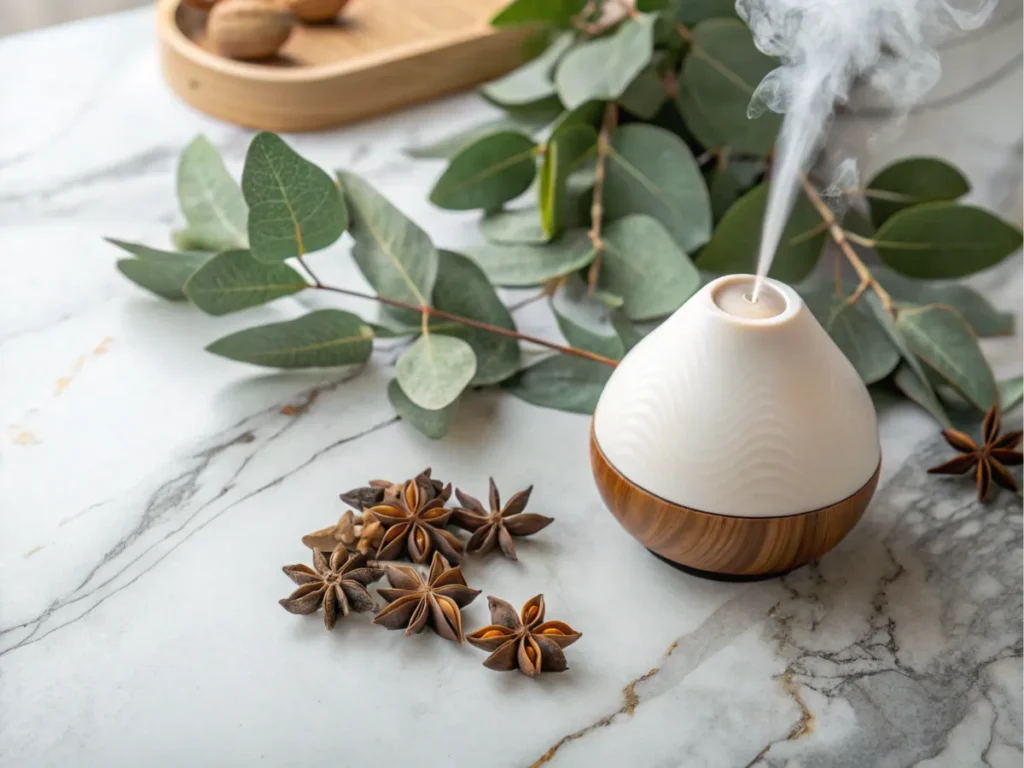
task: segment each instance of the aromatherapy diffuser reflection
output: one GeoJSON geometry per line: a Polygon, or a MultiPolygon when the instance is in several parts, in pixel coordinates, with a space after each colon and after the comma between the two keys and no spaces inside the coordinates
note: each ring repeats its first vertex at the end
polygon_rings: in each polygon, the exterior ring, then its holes
{"type": "Polygon", "coordinates": [[[635,347],[619,364],[605,387],[595,412],[591,437],[591,463],[602,498],[623,526],[652,552],[682,567],[718,577],[760,577],[784,573],[826,553],[850,531],[864,512],[877,484],[881,453],[873,404],[857,373],[790,287],[766,278],[756,303],[750,302],[754,276],[732,275],[713,280],[635,347]]]}

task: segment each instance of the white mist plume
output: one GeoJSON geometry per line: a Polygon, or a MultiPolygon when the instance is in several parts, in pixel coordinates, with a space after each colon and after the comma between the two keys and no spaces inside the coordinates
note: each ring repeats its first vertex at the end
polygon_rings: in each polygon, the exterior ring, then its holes
{"type": "Polygon", "coordinates": [[[786,115],[776,148],[774,169],[764,222],[754,298],[771,263],[794,200],[799,175],[820,146],[835,105],[846,101],[855,82],[864,83],[879,94],[898,114],[905,114],[938,80],[941,66],[933,44],[951,30],[976,28],[985,22],[998,0],[767,0],[736,0],[736,10],[751,29],[758,49],[781,60],[783,65],[768,74],[756,90],[749,111],[752,118],[768,108],[786,115]]]}

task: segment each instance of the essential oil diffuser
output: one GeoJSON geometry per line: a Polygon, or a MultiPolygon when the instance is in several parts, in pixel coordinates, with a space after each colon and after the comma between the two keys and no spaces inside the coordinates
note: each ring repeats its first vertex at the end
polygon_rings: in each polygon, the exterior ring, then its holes
{"type": "Polygon", "coordinates": [[[751,301],[755,277],[732,274],[709,283],[631,351],[619,364],[602,393],[592,423],[591,458],[595,480],[606,504],[627,531],[657,555],[685,569],[720,578],[768,577],[799,567],[829,551],[854,527],[866,508],[876,487],[881,460],[874,406],[858,374],[790,287],[766,278],[756,303],[751,301]]]}

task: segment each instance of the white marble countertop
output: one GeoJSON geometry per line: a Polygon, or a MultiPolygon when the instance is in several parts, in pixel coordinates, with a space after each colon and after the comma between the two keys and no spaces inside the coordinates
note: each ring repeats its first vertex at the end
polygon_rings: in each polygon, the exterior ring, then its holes
{"type": "MultiPolygon", "coordinates": [[[[342,765],[495,766],[1019,766],[1021,762],[1021,500],[1004,493],[984,508],[973,500],[970,483],[930,479],[922,470],[943,453],[932,422],[909,405],[882,409],[883,475],[881,488],[859,528],[819,565],[758,584],[722,584],[689,577],[659,562],[629,537],[603,508],[589,475],[586,417],[541,410],[494,391],[470,396],[447,439],[433,443],[395,419],[384,395],[390,356],[381,352],[364,372],[269,375],[203,353],[205,343],[260,318],[299,312],[295,301],[220,320],[151,298],[119,277],[105,235],[163,245],[177,216],[172,180],[178,151],[198,132],[206,133],[238,171],[250,133],[206,118],[179,103],[159,79],[150,13],[138,11],[0,41],[0,406],[0,765],[342,765]],[[482,653],[426,633],[410,639],[354,615],[328,634],[319,619],[290,616],[275,603],[291,589],[279,566],[307,559],[299,536],[334,521],[343,509],[336,494],[373,476],[412,475],[430,463],[438,475],[482,494],[490,473],[507,492],[534,482],[533,507],[557,522],[520,546],[521,561],[468,562],[469,584],[518,604],[543,591],[550,614],[585,633],[567,652],[570,671],[536,680],[484,670],[482,653]],[[320,395],[300,416],[284,415],[282,405],[304,403],[314,391],[320,395]]],[[[325,167],[348,167],[365,175],[444,246],[457,247],[476,238],[472,217],[440,213],[425,200],[439,165],[406,160],[399,148],[484,117],[489,107],[466,95],[342,131],[294,137],[295,148],[325,167]]],[[[1021,312],[1021,272],[1018,264],[977,280],[1003,306],[1021,312]]],[[[1001,376],[1021,372],[1020,337],[985,344],[1001,376]]],[[[343,281],[359,280],[341,246],[317,255],[315,266],[343,281]]],[[[1016,134],[983,149],[1019,169],[1020,110],[1006,111],[1016,134]]],[[[470,629],[487,622],[485,598],[464,611],[470,629]]],[[[551,332],[538,315],[518,318],[530,331],[551,332]]]]}

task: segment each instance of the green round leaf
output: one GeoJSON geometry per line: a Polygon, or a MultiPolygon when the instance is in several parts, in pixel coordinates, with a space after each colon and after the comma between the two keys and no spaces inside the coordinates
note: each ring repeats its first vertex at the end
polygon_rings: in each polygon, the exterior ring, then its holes
{"type": "Polygon", "coordinates": [[[429,333],[423,335],[402,353],[396,364],[397,379],[404,392],[415,405],[428,410],[438,410],[454,402],[472,380],[476,370],[476,360],[472,347],[462,339],[435,333],[429,333]]]}
{"type": "Polygon", "coordinates": [[[206,349],[211,353],[234,360],[262,366],[281,368],[336,367],[366,362],[372,352],[373,331],[354,314],[339,310],[326,309],[315,311],[294,320],[257,326],[231,334],[212,343],[206,349]]]}
{"type": "Polygon", "coordinates": [[[978,337],[1013,335],[1014,331],[1014,313],[1000,311],[983,296],[967,284],[947,281],[935,282],[906,278],[890,270],[879,267],[872,270],[875,277],[897,302],[917,305],[934,304],[949,306],[959,314],[978,337]]]}
{"type": "Polygon", "coordinates": [[[538,285],[551,279],[572,273],[589,265],[595,256],[595,250],[586,230],[573,230],[547,245],[520,244],[516,245],[501,245],[489,244],[473,249],[470,254],[474,261],[481,266],[488,277],[495,284],[507,287],[522,287],[538,285]]]}
{"type": "Polygon", "coordinates": [[[709,191],[714,221],[719,222],[736,201],[749,191],[765,170],[765,163],[760,160],[730,160],[724,168],[716,168],[710,173],[709,191]]]}
{"type": "Polygon", "coordinates": [[[747,109],[756,88],[767,73],[776,68],[777,62],[759,51],[755,46],[750,31],[741,21],[734,19],[713,19],[699,24],[692,30],[693,44],[681,70],[679,107],[688,127],[705,147],[718,149],[727,146],[734,151],[756,154],[767,154],[773,145],[781,123],[781,116],[769,111],[754,120],[747,117],[747,109]]]}
{"type": "Polygon", "coordinates": [[[998,392],[1000,407],[1004,413],[1008,413],[1018,406],[1024,399],[1024,376],[1018,376],[998,382],[998,392]]]}
{"type": "Polygon", "coordinates": [[[336,241],[347,227],[347,215],[340,192],[328,174],[296,153],[277,135],[262,131],[250,142],[242,177],[242,190],[249,207],[248,230],[250,249],[256,260],[270,263],[301,256],[328,247],[336,241]]]}
{"type": "MultiPolygon", "coordinates": [[[[516,327],[512,317],[479,266],[464,256],[443,249],[440,253],[440,265],[433,295],[433,306],[456,315],[514,331],[516,327]]],[[[439,332],[465,340],[472,348],[476,358],[476,371],[471,383],[477,385],[495,384],[514,374],[520,366],[520,348],[516,339],[477,329],[440,318],[431,320],[431,334],[439,332]]]]}
{"type": "MultiPolygon", "coordinates": [[[[716,229],[710,243],[703,249],[697,259],[698,268],[718,273],[755,273],[769,186],[762,183],[746,194],[728,210],[716,229]]],[[[812,271],[824,248],[826,232],[822,219],[804,195],[798,195],[768,273],[772,277],[788,283],[795,283],[802,280],[812,271]]]]}
{"type": "Polygon", "coordinates": [[[606,215],[613,219],[636,213],[649,215],[657,219],[684,250],[691,253],[709,240],[713,228],[709,195],[702,176],[690,150],[683,141],[670,132],[655,126],[634,123],[622,127],[613,134],[607,163],[603,201],[606,215]]]}
{"type": "MultiPolygon", "coordinates": [[[[338,175],[351,217],[350,232],[354,240],[353,257],[368,282],[381,296],[421,306],[429,304],[438,268],[438,255],[428,235],[364,180],[353,173],[339,171],[338,175]]],[[[412,319],[404,318],[410,322],[418,322],[418,315],[412,319]]]]}
{"type": "Polygon", "coordinates": [[[648,320],[669,314],[683,304],[700,287],[700,277],[695,266],[658,221],[648,216],[632,215],[613,222],[606,227],[603,235],[604,249],[599,278],[600,288],[624,299],[623,311],[631,320],[648,320]]]}
{"type": "Polygon", "coordinates": [[[489,134],[504,131],[514,131],[528,133],[540,127],[540,125],[516,116],[507,115],[443,137],[429,143],[405,148],[404,153],[412,158],[435,159],[449,159],[464,147],[489,134]]]}
{"type": "Polygon", "coordinates": [[[397,414],[423,434],[432,439],[439,439],[446,434],[454,418],[457,405],[457,400],[441,409],[429,410],[421,408],[411,401],[402,389],[397,380],[393,379],[389,383],[387,390],[388,399],[397,414]]]}
{"type": "Polygon", "coordinates": [[[1022,241],[1021,231],[985,210],[949,202],[925,203],[908,208],[891,217],[877,230],[875,242],[880,258],[891,268],[911,277],[945,279],[962,277],[992,267],[1020,248],[1022,241]]]}
{"type": "Polygon", "coordinates": [[[528,137],[510,130],[486,135],[462,149],[456,154],[430,194],[431,201],[440,207],[453,210],[492,209],[522,194],[531,184],[536,174],[536,144],[528,137]]]}
{"type": "Polygon", "coordinates": [[[286,264],[267,264],[256,261],[246,249],[223,251],[212,257],[190,276],[184,287],[185,295],[201,310],[212,315],[221,315],[266,303],[275,299],[293,294],[308,287],[307,283],[299,273],[286,264]]]}
{"type": "Polygon", "coordinates": [[[513,0],[495,15],[490,22],[492,26],[499,27],[513,26],[524,24],[568,24],[584,7],[586,0],[513,0]]]}
{"type": "Polygon", "coordinates": [[[526,208],[524,209],[502,210],[486,214],[480,221],[480,232],[488,242],[499,244],[546,244],[551,238],[545,233],[541,223],[541,214],[539,208],[526,208]]]}
{"type": "Polygon", "coordinates": [[[518,375],[509,381],[506,387],[512,394],[526,401],[539,406],[577,413],[592,414],[602,391],[613,369],[605,364],[567,355],[557,355],[547,358],[525,369],[518,375]]]}
{"type": "Polygon", "coordinates": [[[946,201],[956,200],[970,191],[970,184],[957,168],[939,159],[928,157],[920,157],[901,160],[885,168],[871,180],[864,194],[869,200],[872,219],[876,227],[880,227],[886,220],[903,209],[923,202],[946,201]]]}
{"type": "Polygon", "coordinates": [[[607,101],[618,99],[637,76],[649,63],[653,55],[653,31],[656,15],[638,14],[623,21],[613,34],[578,45],[565,55],[555,72],[555,82],[559,98],[567,108],[572,109],[592,100],[607,101]]]}
{"type": "Polygon", "coordinates": [[[679,20],[688,26],[692,26],[711,18],[736,18],[735,0],[685,0],[680,3],[679,20]]]}
{"type": "Polygon", "coordinates": [[[619,98],[619,104],[628,111],[645,120],[650,120],[657,115],[668,96],[665,85],[658,73],[657,68],[653,65],[649,65],[642,70],[627,87],[619,98]]]}
{"type": "Polygon", "coordinates": [[[911,350],[967,401],[983,412],[991,408],[997,391],[993,374],[978,344],[977,340],[961,317],[951,309],[939,305],[900,310],[896,323],[911,350]]]}
{"type": "Polygon", "coordinates": [[[832,339],[851,363],[865,384],[869,385],[882,380],[894,371],[900,360],[899,352],[873,316],[858,305],[846,305],[844,297],[836,297],[825,327],[832,339]]]}
{"type": "Polygon", "coordinates": [[[906,397],[927,411],[938,421],[945,426],[950,426],[950,420],[942,404],[929,384],[917,374],[908,362],[904,361],[897,369],[893,379],[895,385],[906,397]]]}
{"type": "Polygon", "coordinates": [[[589,351],[618,361],[625,353],[625,346],[611,321],[611,314],[606,304],[596,297],[588,295],[588,287],[580,277],[574,275],[562,283],[551,298],[551,305],[561,332],[571,346],[589,351]]]}
{"type": "Polygon", "coordinates": [[[555,95],[556,91],[555,86],[551,79],[551,73],[557,63],[573,44],[573,34],[565,33],[556,38],[542,54],[506,75],[483,86],[480,91],[486,98],[501,106],[512,108],[535,105],[555,95]]]}
{"type": "Polygon", "coordinates": [[[197,269],[210,257],[209,253],[190,251],[173,252],[163,251],[139,244],[107,238],[108,242],[136,256],[136,259],[122,259],[117,262],[117,268],[127,278],[141,287],[163,298],[171,300],[185,300],[184,285],[193,272],[197,269]]]}
{"type": "Polygon", "coordinates": [[[550,239],[564,226],[567,217],[565,185],[570,174],[579,169],[594,155],[597,141],[597,133],[591,126],[578,123],[570,123],[552,134],[545,151],[539,179],[539,202],[543,231],[550,239]]]}
{"type": "Polygon", "coordinates": [[[177,190],[180,207],[188,225],[187,230],[191,245],[202,250],[218,251],[233,248],[244,248],[248,246],[248,207],[239,185],[229,174],[217,149],[201,134],[186,147],[179,159],[177,174],[177,190]]]}

